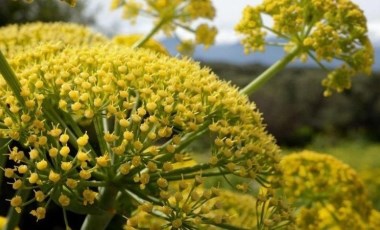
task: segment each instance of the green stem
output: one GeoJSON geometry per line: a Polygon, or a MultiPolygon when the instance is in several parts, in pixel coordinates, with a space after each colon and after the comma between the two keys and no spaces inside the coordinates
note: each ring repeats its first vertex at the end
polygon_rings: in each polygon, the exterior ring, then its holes
{"type": "Polygon", "coordinates": [[[4,139],[0,139],[0,173],[0,195],[2,191],[2,186],[1,186],[4,175],[2,171],[3,167],[4,169],[7,161],[7,155],[2,151],[7,151],[11,142],[11,140],[4,139]]]}
{"type": "Polygon", "coordinates": [[[107,152],[108,148],[106,143],[104,139],[104,133],[103,118],[103,114],[100,114],[94,117],[94,125],[98,141],[101,152],[101,153],[97,155],[103,155],[107,152]]]}
{"type": "Polygon", "coordinates": [[[249,95],[257,90],[276,74],[276,73],[285,68],[285,66],[289,63],[298,55],[301,50],[300,46],[296,46],[296,47],[280,60],[275,63],[265,71],[259,76],[256,78],[249,84],[241,90],[240,91],[241,94],[244,94],[249,95]]]}
{"type": "Polygon", "coordinates": [[[8,63],[5,57],[1,51],[0,52],[0,72],[7,83],[13,92],[20,104],[25,108],[25,102],[23,98],[20,93],[21,91],[21,85],[12,69],[8,63]]]}
{"type": "Polygon", "coordinates": [[[132,48],[137,48],[141,47],[159,31],[163,25],[167,22],[166,18],[161,18],[159,22],[153,27],[151,31],[142,38],[135,43],[133,44],[132,48]]]}
{"type": "Polygon", "coordinates": [[[108,225],[115,214],[114,208],[115,204],[115,200],[119,191],[117,188],[111,185],[109,185],[105,187],[100,191],[99,206],[99,207],[106,211],[104,214],[100,215],[91,214],[87,215],[85,220],[83,224],[82,225],[81,230],[105,230],[108,225]]]}

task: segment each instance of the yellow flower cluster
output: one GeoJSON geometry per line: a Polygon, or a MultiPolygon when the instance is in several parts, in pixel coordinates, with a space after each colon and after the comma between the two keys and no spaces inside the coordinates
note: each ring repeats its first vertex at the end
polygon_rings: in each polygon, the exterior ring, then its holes
{"type": "Polygon", "coordinates": [[[328,77],[323,80],[322,85],[326,88],[325,95],[328,96],[334,91],[340,92],[351,87],[351,77],[356,74],[362,72],[370,74],[374,59],[373,48],[367,36],[366,18],[357,5],[347,0],[330,0],[326,1],[316,0],[301,1],[291,0],[281,0],[275,1],[265,0],[262,4],[254,7],[248,6],[244,11],[242,19],[236,27],[237,31],[244,35],[243,42],[246,52],[253,51],[263,51],[266,44],[271,44],[265,40],[266,32],[273,33],[278,36],[280,42],[289,41],[284,45],[287,51],[294,47],[298,48],[298,57],[305,62],[308,56],[322,66],[324,61],[330,62],[334,59],[342,61],[341,66],[328,74],[328,77]],[[262,14],[271,16],[274,24],[271,28],[263,24],[262,18],[262,14]]]}
{"type": "Polygon", "coordinates": [[[179,46],[178,50],[184,54],[192,54],[195,44],[202,44],[206,48],[213,44],[218,30],[214,27],[211,27],[206,24],[199,25],[193,30],[191,26],[192,22],[198,19],[203,19],[212,20],[215,16],[215,10],[210,0],[163,0],[127,1],[113,0],[111,4],[111,9],[123,8],[123,18],[130,20],[133,24],[139,15],[148,15],[157,18],[156,27],[163,30],[170,37],[178,27],[189,32],[195,33],[195,42],[191,40],[181,41],[181,44],[185,42],[188,47],[190,43],[191,48],[184,49],[179,46]]]}
{"type": "Polygon", "coordinates": [[[362,182],[353,169],[331,156],[308,151],[291,154],[284,157],[280,164],[283,171],[284,193],[288,197],[290,202],[292,202],[300,208],[300,213],[297,217],[297,224],[300,229],[323,229],[327,228],[332,229],[366,229],[372,207],[366,191],[362,182]]]}
{"type": "Polygon", "coordinates": [[[6,57],[11,57],[18,53],[23,52],[24,50],[32,48],[38,44],[53,41],[60,41],[65,44],[75,45],[96,44],[100,44],[106,42],[108,39],[102,35],[93,32],[87,27],[75,24],[57,22],[55,23],[46,23],[36,22],[34,23],[29,23],[22,25],[12,25],[4,27],[0,29],[0,49],[6,57]]]}
{"type": "Polygon", "coordinates": [[[157,185],[161,188],[160,194],[161,204],[157,203],[145,202],[140,205],[134,216],[130,217],[127,222],[125,228],[127,230],[148,228],[155,229],[185,229],[187,225],[199,228],[206,220],[214,223],[215,224],[220,224],[227,221],[225,215],[215,213],[215,211],[221,208],[221,204],[219,201],[210,203],[211,199],[213,202],[219,195],[219,190],[215,188],[209,189],[202,189],[203,179],[198,175],[194,180],[190,181],[183,180],[176,184],[176,186],[168,186],[167,180],[163,178],[157,179],[157,185]],[[159,218],[156,216],[162,216],[159,218]]]}
{"type": "MultiPolygon", "coordinates": [[[[227,83],[221,81],[208,69],[203,69],[189,60],[179,60],[147,50],[122,49],[114,44],[73,45],[68,47],[61,42],[47,42],[12,55],[9,61],[21,85],[20,93],[25,105],[20,102],[4,79],[0,77],[0,137],[14,140],[24,147],[9,147],[8,158],[15,166],[4,169],[5,176],[11,180],[14,190],[34,190],[34,196],[29,200],[24,200],[16,194],[9,202],[19,212],[26,203],[36,201],[40,206],[30,213],[40,220],[45,216],[45,204],[52,200],[66,209],[76,212],[92,212],[97,210],[98,187],[105,187],[109,183],[118,185],[118,190],[133,197],[151,198],[157,201],[173,195],[165,191],[169,183],[199,176],[232,174],[237,176],[254,179],[261,184],[270,185],[265,178],[279,174],[279,152],[272,136],[267,133],[260,114],[248,98],[239,94],[238,90],[227,83]],[[208,163],[201,163],[181,168],[174,167],[175,163],[189,158],[185,148],[204,133],[209,133],[213,150],[208,163]]],[[[172,226],[181,226],[180,221],[172,220],[172,226]]]]}
{"type": "Polygon", "coordinates": [[[274,197],[273,191],[262,192],[257,199],[251,195],[238,193],[222,189],[217,189],[213,188],[209,189],[199,188],[196,190],[190,186],[192,184],[181,181],[176,188],[172,189],[171,195],[165,205],[154,205],[150,203],[143,203],[135,213],[133,217],[129,218],[125,226],[127,230],[148,228],[153,229],[170,229],[173,225],[173,220],[170,221],[170,215],[183,217],[180,222],[184,226],[196,226],[197,229],[227,229],[232,226],[237,226],[241,229],[256,229],[259,225],[259,229],[276,229],[280,228],[294,229],[294,218],[288,205],[282,200],[274,197]],[[210,226],[202,223],[201,219],[214,222],[214,226],[210,226]],[[156,217],[160,214],[167,216],[169,214],[166,220],[156,217]],[[178,211],[183,213],[172,213],[178,211]],[[202,206],[198,204],[204,202],[202,206]]]}
{"type": "MultiPolygon", "coordinates": [[[[134,42],[135,43],[143,37],[142,35],[138,35],[135,34],[131,35],[118,35],[114,37],[113,37],[112,41],[117,44],[120,45],[128,47],[133,47],[134,42]]],[[[163,45],[156,41],[152,39],[150,39],[141,47],[144,48],[148,49],[167,55],[169,55],[169,53],[163,45]]]]}

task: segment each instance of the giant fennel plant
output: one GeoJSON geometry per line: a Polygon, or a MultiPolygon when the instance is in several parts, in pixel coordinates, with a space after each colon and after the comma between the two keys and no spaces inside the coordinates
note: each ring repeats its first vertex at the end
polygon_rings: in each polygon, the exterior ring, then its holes
{"type": "MultiPolygon", "coordinates": [[[[116,214],[126,217],[124,229],[292,229],[303,224],[294,215],[293,208],[282,198],[281,191],[296,204],[306,188],[300,186],[294,194],[286,189],[300,174],[308,175],[307,168],[297,171],[291,160],[289,165],[283,162],[274,138],[266,132],[261,115],[246,95],[252,92],[296,57],[310,56],[319,63],[323,59],[339,58],[344,64],[338,71],[331,74],[323,84],[327,87],[326,96],[333,89],[339,91],[350,86],[346,80],[339,80],[343,69],[353,74],[360,71],[368,72],[373,61],[373,53],[366,34],[365,18],[359,8],[349,1],[331,1],[329,12],[320,1],[265,1],[260,7],[248,7],[236,29],[245,35],[244,43],[251,49],[262,49],[265,43],[262,28],[268,29],[289,42],[286,46],[289,53],[242,90],[218,79],[209,69],[201,67],[188,58],[174,58],[153,50],[148,44],[153,36],[161,29],[170,34],[179,27],[196,33],[196,43],[212,45],[216,30],[202,24],[195,31],[188,26],[197,18],[212,19],[216,13],[209,0],[174,1],[146,1],[140,3],[133,1],[112,1],[112,8],[123,7],[125,17],[130,19],[144,13],[158,19],[149,35],[109,40],[81,26],[61,23],[14,25],[0,29],[0,69],[2,76],[0,80],[0,138],[5,141],[0,159],[5,163],[1,170],[15,193],[8,200],[11,206],[4,229],[15,229],[21,214],[31,203],[37,207],[29,213],[39,221],[45,218],[49,204],[53,202],[62,208],[67,230],[70,226],[67,211],[87,215],[81,229],[105,229],[116,214]],[[191,147],[200,137],[210,141],[210,151],[202,154],[202,160],[196,160],[191,147]],[[214,177],[226,179],[236,192],[225,191],[216,184],[209,186],[206,182],[214,177]],[[272,29],[263,26],[260,13],[272,14],[276,23],[272,29]],[[333,50],[327,46],[329,39],[337,42],[338,48],[333,50]],[[290,166],[293,171],[287,175],[290,166]]],[[[329,200],[312,206],[328,212],[338,213],[336,203],[355,210],[355,215],[374,225],[378,212],[371,209],[369,204],[361,211],[356,211],[356,206],[361,202],[329,200]],[[373,212],[370,218],[363,216],[373,212]]],[[[318,178],[309,178],[310,189],[320,185],[318,178]]],[[[306,209],[299,214],[304,216],[317,209],[306,209]]],[[[353,182],[360,185],[356,177],[349,177],[353,182]]],[[[335,172],[330,177],[342,180],[335,172]]],[[[333,221],[340,221],[339,217],[332,215],[333,221]]],[[[328,158],[320,167],[332,161],[328,158]]],[[[365,194],[365,188],[360,189],[359,193],[365,194]]],[[[67,1],[74,6],[76,1],[67,1]]],[[[312,219],[308,226],[314,226],[312,219]]]]}

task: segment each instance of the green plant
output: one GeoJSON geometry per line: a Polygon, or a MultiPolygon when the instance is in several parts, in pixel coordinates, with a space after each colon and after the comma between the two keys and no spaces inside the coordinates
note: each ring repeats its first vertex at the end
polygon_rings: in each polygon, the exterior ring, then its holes
{"type": "MultiPolygon", "coordinates": [[[[350,86],[346,77],[342,80],[342,73],[368,72],[373,60],[371,47],[366,35],[365,17],[357,6],[347,1],[340,1],[332,16],[318,1],[284,1],[268,2],[257,8],[247,8],[237,30],[245,35],[244,43],[249,47],[262,49],[265,43],[261,29],[260,12],[272,14],[276,23],[271,31],[281,37],[289,39],[290,52],[242,90],[220,80],[209,70],[186,58],[181,59],[141,48],[161,29],[170,34],[178,27],[195,33],[195,42],[207,46],[212,45],[216,30],[203,23],[194,30],[189,27],[196,18],[212,19],[215,13],[210,0],[171,1],[146,1],[141,4],[134,1],[112,1],[112,7],[124,7],[124,17],[132,19],[140,13],[156,17],[157,21],[150,33],[140,38],[130,47],[95,34],[82,27],[64,24],[37,24],[9,27],[0,32],[10,37],[2,42],[0,60],[0,92],[2,96],[0,112],[0,137],[6,141],[3,147],[5,154],[1,155],[3,165],[7,162],[12,166],[3,166],[4,176],[8,178],[15,193],[9,200],[11,206],[4,229],[14,229],[19,221],[20,213],[30,204],[38,205],[30,212],[38,221],[45,218],[48,206],[52,201],[62,208],[66,229],[70,228],[67,211],[87,215],[80,229],[106,229],[117,214],[126,218],[125,229],[197,229],[202,228],[237,229],[291,229],[295,227],[295,218],[291,209],[278,190],[292,180],[282,177],[281,155],[273,137],[267,133],[260,114],[247,96],[295,58],[306,54],[316,60],[340,58],[345,64],[324,81],[327,96],[333,90],[340,91],[350,86]],[[249,192],[254,196],[246,199],[255,207],[254,212],[246,205],[231,207],[227,193],[220,190],[217,185],[210,188],[204,185],[204,181],[215,177],[224,177],[234,190],[249,192]],[[210,150],[203,163],[194,161],[194,153],[187,148],[205,135],[210,141],[210,150]],[[243,218],[236,221],[230,216],[234,207],[238,210],[246,210],[256,219],[247,223],[243,218]],[[321,33],[323,39],[337,40],[340,49],[331,50],[327,43],[319,40],[321,33]],[[334,26],[339,30],[337,34],[331,31],[334,26]],[[284,17],[295,16],[291,21],[284,17]]],[[[191,51],[192,43],[184,42],[179,49],[186,52],[191,51]]],[[[73,5],[76,1],[66,1],[73,5]]]]}

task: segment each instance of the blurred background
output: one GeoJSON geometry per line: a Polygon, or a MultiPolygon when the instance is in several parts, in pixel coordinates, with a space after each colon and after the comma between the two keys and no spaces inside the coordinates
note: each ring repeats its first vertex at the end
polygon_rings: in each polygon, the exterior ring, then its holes
{"type": "MultiPolygon", "coordinates": [[[[301,64],[296,62],[291,64],[287,69],[281,72],[264,87],[253,94],[251,98],[263,114],[264,120],[270,133],[274,135],[285,154],[300,149],[308,149],[331,154],[356,169],[361,177],[365,180],[376,208],[380,210],[380,75],[380,65],[378,61],[380,57],[380,15],[376,11],[380,6],[380,1],[355,0],[361,6],[368,18],[369,34],[375,48],[376,56],[373,75],[369,76],[358,76],[353,79],[353,88],[341,94],[335,94],[327,98],[322,95],[323,89],[320,82],[326,74],[311,63],[301,64]]],[[[201,65],[210,67],[218,76],[239,86],[243,86],[264,71],[266,67],[283,56],[282,48],[268,48],[265,53],[245,55],[242,47],[239,43],[239,37],[233,32],[233,28],[240,18],[241,12],[246,4],[256,4],[260,2],[243,0],[228,1],[216,0],[217,15],[215,23],[219,31],[216,45],[206,50],[202,47],[197,47],[193,58],[200,61],[201,65]]],[[[78,0],[78,7],[72,8],[59,1],[48,1],[36,0],[31,4],[27,4],[22,1],[0,0],[0,26],[4,26],[9,24],[36,21],[69,21],[88,25],[98,31],[111,37],[117,34],[142,33],[149,31],[152,22],[148,19],[139,19],[136,25],[131,25],[127,22],[122,21],[120,11],[109,12],[110,1],[98,0],[78,0]]],[[[176,39],[166,38],[160,34],[156,37],[167,47],[171,54],[176,55],[175,47],[177,43],[176,39]]],[[[1,215],[5,215],[6,209],[0,207],[1,215]]],[[[189,36],[184,32],[179,32],[181,36],[189,36]]],[[[62,219],[59,213],[58,221],[62,219]]],[[[2,190],[2,197],[6,196],[2,190]]]]}

